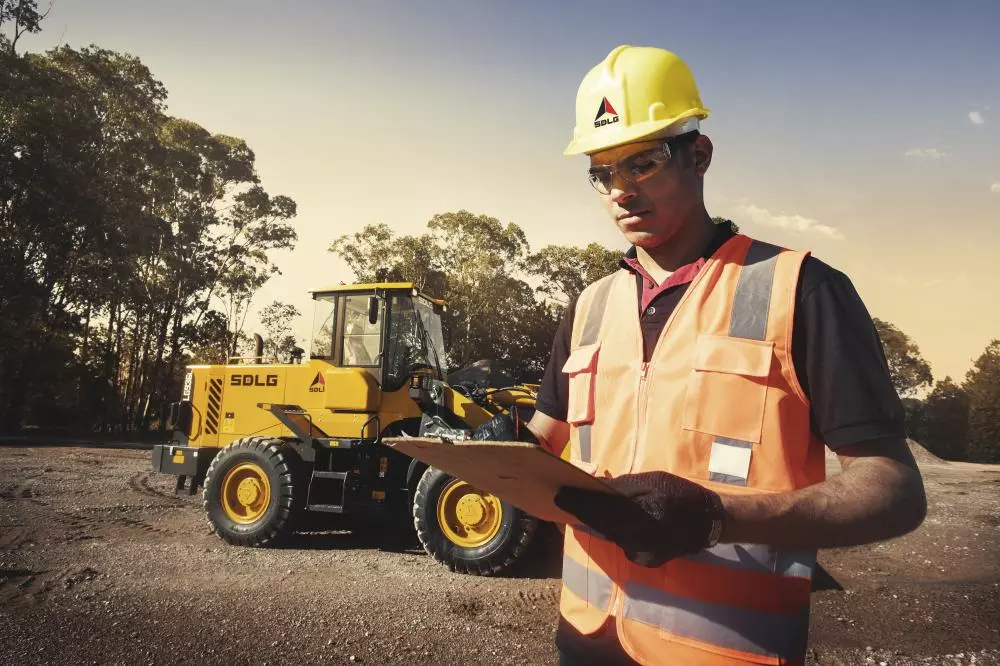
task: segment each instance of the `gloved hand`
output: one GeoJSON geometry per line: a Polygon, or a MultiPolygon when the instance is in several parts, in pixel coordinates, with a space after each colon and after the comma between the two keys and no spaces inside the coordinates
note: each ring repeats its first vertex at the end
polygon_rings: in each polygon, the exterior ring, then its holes
{"type": "Polygon", "coordinates": [[[561,487],[554,499],[557,506],[579,518],[582,523],[604,538],[618,545],[632,562],[647,567],[657,567],[678,556],[694,553],[710,545],[710,538],[717,539],[725,512],[719,495],[693,482],[667,472],[648,472],[621,476],[606,481],[621,493],[622,497],[601,494],[570,487],[561,487]]]}
{"type": "Polygon", "coordinates": [[[519,441],[537,444],[539,443],[526,425],[534,411],[532,408],[512,406],[507,413],[498,415],[482,424],[471,433],[470,439],[475,440],[506,441],[519,441]]]}

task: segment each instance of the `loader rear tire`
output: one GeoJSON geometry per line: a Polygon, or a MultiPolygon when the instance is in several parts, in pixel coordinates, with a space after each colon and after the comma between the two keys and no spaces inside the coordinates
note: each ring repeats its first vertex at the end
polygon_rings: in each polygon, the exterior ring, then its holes
{"type": "Polygon", "coordinates": [[[281,440],[259,437],[249,437],[234,441],[217,454],[207,470],[203,494],[203,507],[209,522],[220,538],[233,545],[257,547],[276,544],[291,533],[295,517],[301,513],[306,481],[298,455],[281,440]]]}
{"type": "Polygon", "coordinates": [[[426,552],[455,572],[486,576],[501,574],[509,570],[529,548],[538,526],[539,520],[495,496],[483,492],[431,466],[423,474],[416,488],[413,504],[414,525],[419,539],[426,552]]]}

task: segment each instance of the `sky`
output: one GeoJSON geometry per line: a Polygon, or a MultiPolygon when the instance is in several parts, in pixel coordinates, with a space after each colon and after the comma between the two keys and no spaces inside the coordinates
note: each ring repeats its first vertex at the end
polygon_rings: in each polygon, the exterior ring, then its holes
{"type": "MultiPolygon", "coordinates": [[[[583,75],[619,44],[665,47],[690,65],[711,115],[702,126],[716,147],[706,184],[708,212],[735,220],[748,235],[811,253],[850,276],[872,315],[892,322],[916,341],[936,376],[961,378],[991,339],[1000,337],[1000,245],[995,232],[1000,210],[1000,2],[984,1],[711,2],[375,1],[264,2],[260,0],[57,0],[40,34],[21,40],[19,48],[38,52],[62,43],[79,48],[91,44],[137,55],[169,90],[168,111],[215,132],[243,137],[255,152],[262,185],[272,194],[286,194],[298,203],[298,247],[274,256],[281,271],[254,299],[255,310],[278,298],[311,314],[308,289],[352,279],[349,269],[326,249],[336,237],[382,221],[401,234],[421,233],[433,214],[464,209],[522,226],[534,250],[552,244],[627,246],[586,181],[587,157],[561,155],[573,132],[576,92],[583,75]]],[[[296,327],[300,337],[308,336],[308,315],[296,327]]]]}

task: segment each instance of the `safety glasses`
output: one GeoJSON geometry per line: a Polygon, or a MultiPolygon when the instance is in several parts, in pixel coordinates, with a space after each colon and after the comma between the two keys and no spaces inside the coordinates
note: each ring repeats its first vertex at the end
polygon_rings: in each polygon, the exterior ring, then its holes
{"type": "Polygon", "coordinates": [[[636,185],[660,171],[671,160],[673,153],[670,145],[682,137],[676,137],[664,142],[660,146],[633,154],[613,164],[591,166],[588,171],[588,178],[592,186],[602,195],[609,195],[612,189],[615,173],[619,174],[622,178],[636,185]]]}

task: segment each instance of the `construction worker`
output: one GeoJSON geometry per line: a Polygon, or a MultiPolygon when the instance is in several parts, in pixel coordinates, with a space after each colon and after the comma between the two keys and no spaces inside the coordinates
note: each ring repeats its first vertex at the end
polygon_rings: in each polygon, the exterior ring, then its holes
{"type": "Polygon", "coordinates": [[[620,46],[588,72],[578,90],[575,134],[565,154],[590,156],[587,177],[630,247],[617,272],[589,286],[568,310],[555,341],[535,413],[527,427],[541,444],[557,454],[569,445],[571,462],[619,490],[617,497],[562,488],[555,501],[579,521],[566,527],[557,643],[562,664],[802,664],[807,641],[811,583],[817,549],[861,544],[902,535],[920,525],[927,510],[922,481],[906,442],[900,401],[892,386],[881,344],[867,310],[847,277],[812,256],[750,238],[712,220],[703,200],[703,184],[713,157],[713,144],[700,128],[708,114],[688,66],[674,53],[656,48],[620,46]],[[837,453],[843,473],[825,478],[825,448],[837,453]]]}

